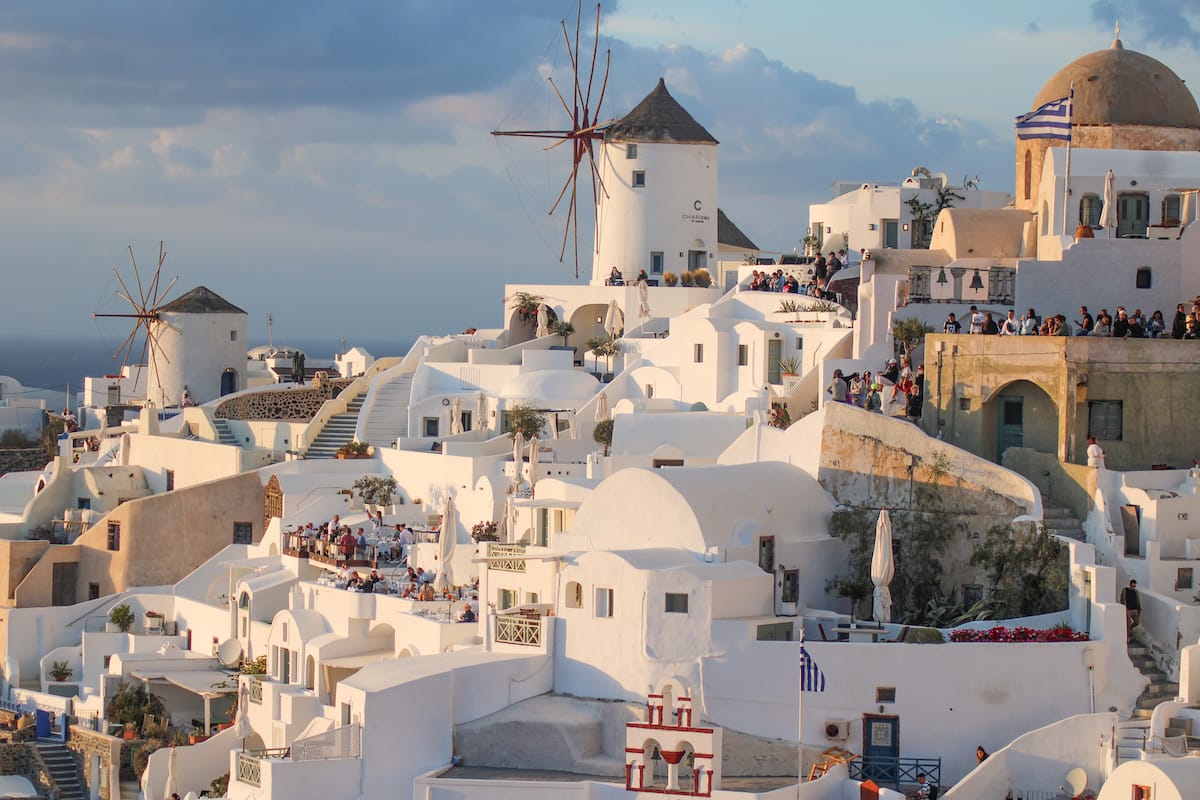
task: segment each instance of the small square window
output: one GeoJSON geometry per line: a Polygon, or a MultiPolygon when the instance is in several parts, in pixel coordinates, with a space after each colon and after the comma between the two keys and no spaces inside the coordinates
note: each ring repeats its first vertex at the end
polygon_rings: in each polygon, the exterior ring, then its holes
{"type": "Polygon", "coordinates": [[[876,703],[895,703],[896,697],[896,687],[876,687],[876,703]]]}
{"type": "Polygon", "coordinates": [[[230,342],[234,342],[238,341],[238,336],[236,330],[230,330],[230,342]]]}
{"type": "Polygon", "coordinates": [[[440,421],[439,417],[424,417],[422,421],[423,436],[428,437],[436,437],[439,435],[440,421]]]}
{"type": "Polygon", "coordinates": [[[1135,279],[1135,288],[1142,289],[1150,289],[1152,286],[1152,272],[1151,268],[1147,266],[1137,268],[1135,279]]]}
{"type": "Polygon", "coordinates": [[[650,255],[650,273],[654,275],[662,275],[664,270],[664,253],[661,251],[652,251],[650,255]]]}
{"type": "Polygon", "coordinates": [[[738,345],[738,366],[748,366],[748,345],[741,344],[743,345],[738,345]]]}
{"type": "Polygon", "coordinates": [[[630,143],[626,145],[626,155],[627,159],[638,159],[638,147],[636,143],[630,143]]]}
{"type": "Polygon", "coordinates": [[[103,658],[103,668],[108,669],[112,659],[112,655],[105,655],[103,658]]]}
{"type": "Polygon", "coordinates": [[[689,597],[687,593],[665,593],[665,613],[677,613],[688,614],[688,601],[689,597]]]}
{"type": "Polygon", "coordinates": [[[1088,402],[1088,432],[1099,440],[1116,441],[1122,440],[1123,432],[1123,408],[1122,401],[1095,400],[1088,402]]]}
{"type": "Polygon", "coordinates": [[[704,347],[702,343],[696,343],[694,346],[694,363],[702,363],[704,360],[704,347]]]}
{"type": "Polygon", "coordinates": [[[635,188],[644,188],[646,185],[646,176],[645,171],[638,170],[640,171],[634,171],[632,175],[632,186],[635,188]]]}
{"type": "Polygon", "coordinates": [[[97,583],[89,583],[88,588],[88,599],[91,600],[99,599],[100,595],[100,585],[97,583]]]}
{"type": "Polygon", "coordinates": [[[253,525],[249,522],[233,522],[233,544],[253,544],[253,525]]]}

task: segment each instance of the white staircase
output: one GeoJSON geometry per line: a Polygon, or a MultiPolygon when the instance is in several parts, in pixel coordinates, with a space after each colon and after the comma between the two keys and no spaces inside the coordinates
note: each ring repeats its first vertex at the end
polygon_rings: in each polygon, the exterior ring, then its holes
{"type": "Polygon", "coordinates": [[[383,375],[373,381],[362,413],[357,422],[356,435],[357,439],[379,447],[390,447],[398,437],[409,436],[409,409],[414,372],[408,371],[391,376],[383,375]]]}
{"type": "Polygon", "coordinates": [[[1130,760],[1140,760],[1142,751],[1149,744],[1150,726],[1150,720],[1146,718],[1135,718],[1127,720],[1123,720],[1118,723],[1116,738],[1118,764],[1130,760]]]}
{"type": "Polygon", "coordinates": [[[212,422],[215,430],[218,436],[218,443],[225,445],[240,446],[240,444],[235,436],[230,429],[226,420],[222,418],[213,418],[212,422]]]}
{"type": "Polygon", "coordinates": [[[360,410],[365,397],[360,393],[349,402],[346,412],[332,415],[305,453],[305,459],[324,458],[334,458],[338,450],[345,444],[355,438],[355,432],[360,410]]]}

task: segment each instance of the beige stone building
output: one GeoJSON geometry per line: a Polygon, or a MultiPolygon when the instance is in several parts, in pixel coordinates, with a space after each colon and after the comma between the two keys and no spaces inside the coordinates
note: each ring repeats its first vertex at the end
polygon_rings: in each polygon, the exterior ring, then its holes
{"type": "Polygon", "coordinates": [[[1200,453],[1200,446],[1181,432],[1193,429],[1200,412],[1200,346],[1195,341],[1162,339],[1133,340],[1087,337],[1021,337],[938,334],[927,336],[925,398],[921,427],[929,434],[997,462],[1008,447],[1025,447],[1077,464],[1086,463],[1087,436],[1094,433],[1105,451],[1108,468],[1123,470],[1149,469],[1158,465],[1188,467],[1200,453]]]}

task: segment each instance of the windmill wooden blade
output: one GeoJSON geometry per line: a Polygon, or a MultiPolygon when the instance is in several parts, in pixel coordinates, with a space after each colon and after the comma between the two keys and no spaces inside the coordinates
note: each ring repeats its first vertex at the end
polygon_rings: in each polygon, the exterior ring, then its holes
{"type": "Polygon", "coordinates": [[[140,277],[140,275],[131,245],[128,248],[140,297],[142,304],[145,306],[146,297],[140,277]]]}
{"type": "Polygon", "coordinates": [[[599,31],[600,5],[597,2],[596,23],[593,41],[593,50],[589,75],[587,92],[584,102],[585,111],[590,102],[592,86],[595,72],[596,60],[596,56],[598,51],[599,31]]]}

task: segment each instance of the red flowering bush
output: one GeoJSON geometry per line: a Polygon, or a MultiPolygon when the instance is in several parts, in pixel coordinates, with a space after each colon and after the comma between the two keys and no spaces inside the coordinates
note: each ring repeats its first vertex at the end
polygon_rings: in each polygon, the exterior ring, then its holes
{"type": "Polygon", "coordinates": [[[1061,625],[1048,629],[1034,629],[1026,627],[1007,628],[1003,626],[997,626],[986,630],[970,629],[960,629],[952,631],[949,638],[951,642],[1078,642],[1091,640],[1088,634],[1072,630],[1069,626],[1061,625]]]}

